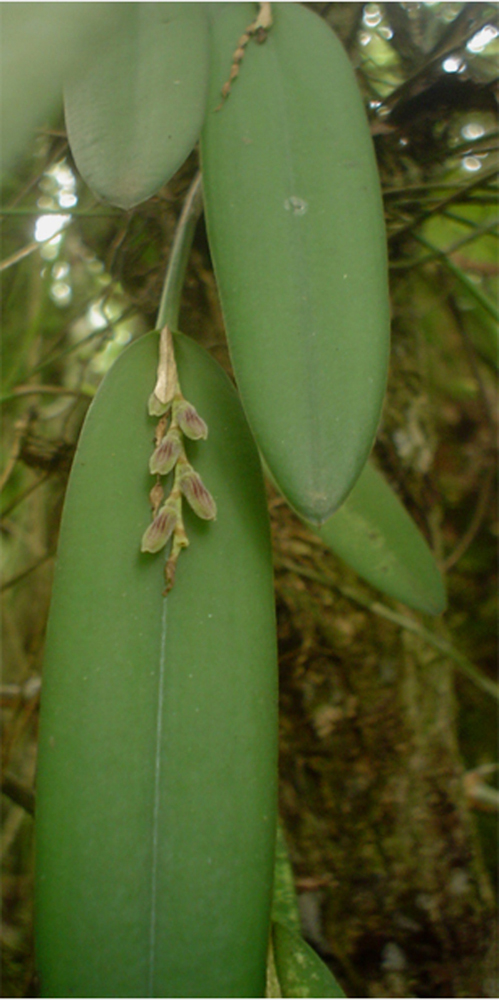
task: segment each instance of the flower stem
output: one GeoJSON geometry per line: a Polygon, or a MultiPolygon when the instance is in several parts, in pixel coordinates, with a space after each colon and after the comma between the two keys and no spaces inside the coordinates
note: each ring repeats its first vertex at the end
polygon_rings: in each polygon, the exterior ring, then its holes
{"type": "Polygon", "coordinates": [[[170,254],[157,319],[156,328],[160,330],[167,325],[172,331],[177,329],[182,291],[187,264],[197,223],[202,211],[203,204],[202,181],[202,173],[198,172],[191,184],[177,225],[170,254]]]}

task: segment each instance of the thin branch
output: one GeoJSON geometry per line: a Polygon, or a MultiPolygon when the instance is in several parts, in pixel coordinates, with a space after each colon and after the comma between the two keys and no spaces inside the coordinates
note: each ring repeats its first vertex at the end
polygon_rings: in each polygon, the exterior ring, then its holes
{"type": "MultiPolygon", "coordinates": [[[[106,334],[130,316],[136,314],[136,309],[134,305],[130,305],[124,310],[120,316],[107,323],[106,326],[93,331],[85,337],[69,345],[58,352],[53,352],[40,361],[25,377],[29,378],[38,373],[48,366],[76,351],[93,340],[106,334]]],[[[59,340],[60,343],[66,336],[66,331],[59,340]]],[[[95,296],[93,296],[90,302],[95,301],[95,296]]]]}
{"type": "Polygon", "coordinates": [[[478,274],[484,277],[496,277],[499,273],[499,261],[498,263],[474,260],[461,254],[454,254],[454,263],[465,272],[468,271],[478,274]]]}
{"type": "Polygon", "coordinates": [[[463,9],[445,33],[437,42],[424,64],[417,69],[414,74],[393,90],[384,102],[385,107],[391,107],[420,89],[420,81],[425,79],[434,65],[440,62],[447,56],[466,45],[467,41],[471,38],[485,25],[490,22],[490,15],[486,14],[480,19],[473,21],[470,17],[470,12],[466,10],[466,3],[463,9]],[[456,31],[467,19],[471,19],[467,30],[458,37],[456,31]]]}
{"type": "Polygon", "coordinates": [[[476,137],[462,142],[452,148],[452,154],[462,154],[469,150],[471,154],[476,153],[493,152],[497,152],[497,141],[499,138],[499,130],[495,129],[476,137]],[[492,145],[483,147],[488,143],[494,144],[492,145]]]}
{"type": "Polygon", "coordinates": [[[442,250],[436,249],[432,252],[424,256],[405,261],[398,262],[396,261],[390,264],[390,269],[410,269],[427,263],[438,258],[443,255],[447,257],[456,253],[462,247],[485,235],[496,234],[499,223],[499,219],[494,219],[493,221],[479,226],[474,226],[472,231],[461,237],[448,247],[442,250]]]}
{"type": "MultiPolygon", "coordinates": [[[[31,177],[28,183],[15,195],[8,209],[12,209],[36,187],[41,179],[48,170],[65,155],[68,147],[67,136],[62,136],[64,141],[54,150],[45,162],[41,170],[31,177]]],[[[46,134],[58,136],[58,133],[47,131],[46,134]]],[[[43,129],[39,131],[43,135],[43,129]]]]}
{"type": "Polygon", "coordinates": [[[23,491],[1,512],[0,517],[3,520],[32,493],[47,481],[51,473],[46,471],[42,476],[23,491]]]}
{"type": "Polygon", "coordinates": [[[42,394],[68,396],[88,398],[93,399],[93,394],[88,391],[78,390],[57,386],[46,385],[34,386],[21,386],[14,388],[11,393],[0,398],[0,405],[19,397],[42,394]]]}
{"type": "Polygon", "coordinates": [[[19,781],[14,776],[9,773],[5,773],[2,778],[1,786],[2,793],[9,797],[15,804],[20,806],[30,815],[34,815],[35,809],[35,796],[33,790],[19,781]]]}
{"type": "MultiPolygon", "coordinates": [[[[94,304],[97,297],[104,306],[112,293],[112,283],[104,290],[102,295],[97,296],[95,291],[91,292],[79,306],[78,310],[62,333],[48,349],[48,353],[33,367],[24,376],[27,381],[34,375],[43,369],[46,365],[58,360],[60,355],[56,353],[60,345],[64,343],[68,335],[68,330],[75,321],[85,317],[89,308],[94,304]]],[[[103,330],[93,330],[90,335],[70,345],[72,351],[82,344],[87,343],[88,339],[98,336],[103,330]]],[[[108,327],[113,326],[109,322],[108,327]]]]}
{"type": "Polygon", "coordinates": [[[0,263],[0,272],[3,272],[26,258],[39,249],[42,244],[38,241],[34,241],[10,256],[1,262],[0,263]]]}
{"type": "Polygon", "coordinates": [[[29,425],[31,417],[29,413],[23,416],[15,425],[15,432],[10,454],[3,472],[0,478],[0,492],[2,492],[11,475],[19,456],[23,437],[29,425]]]}
{"type": "Polygon", "coordinates": [[[389,241],[397,239],[401,236],[413,232],[414,228],[419,225],[427,219],[442,212],[447,206],[463,199],[463,197],[483,186],[490,180],[495,179],[497,175],[497,167],[492,167],[487,171],[481,172],[479,176],[475,178],[467,184],[463,185],[445,198],[438,202],[430,208],[424,209],[414,218],[389,235],[389,241]]]}
{"type": "Polygon", "coordinates": [[[17,584],[39,568],[48,561],[53,558],[55,554],[55,549],[47,553],[34,563],[24,570],[4,582],[0,587],[0,592],[4,592],[17,584]]]}
{"type": "Polygon", "coordinates": [[[457,181],[442,181],[434,180],[432,181],[415,183],[383,188],[382,193],[384,199],[390,199],[399,197],[403,200],[413,201],[415,195],[433,191],[449,191],[458,192],[463,190],[463,184],[457,181]]]}
{"type": "Polygon", "coordinates": [[[491,299],[482,293],[470,279],[466,276],[464,272],[453,263],[447,256],[445,252],[436,247],[425,238],[419,234],[414,233],[414,239],[433,253],[453,275],[474,299],[480,305],[491,315],[495,322],[499,322],[499,310],[491,299]]]}
{"type": "Polygon", "coordinates": [[[73,207],[66,209],[60,207],[52,208],[43,208],[36,206],[31,208],[27,207],[9,208],[0,208],[0,217],[21,216],[59,215],[63,213],[86,218],[102,217],[106,218],[111,217],[119,218],[121,214],[119,210],[90,210],[80,209],[73,207]]]}
{"type": "Polygon", "coordinates": [[[64,220],[59,229],[44,240],[34,241],[1,262],[0,263],[0,272],[4,271],[18,263],[25,258],[44,246],[56,237],[62,234],[71,218],[70,213],[61,209],[57,214],[63,216],[64,220]]]}

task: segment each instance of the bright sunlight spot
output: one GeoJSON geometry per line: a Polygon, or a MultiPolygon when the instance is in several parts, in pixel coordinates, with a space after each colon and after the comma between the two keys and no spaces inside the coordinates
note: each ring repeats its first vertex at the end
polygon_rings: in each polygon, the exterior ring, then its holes
{"type": "Polygon", "coordinates": [[[106,316],[103,305],[102,300],[98,300],[100,301],[93,303],[88,311],[87,316],[91,329],[95,330],[104,329],[109,325],[110,319],[106,316]]]}
{"type": "Polygon", "coordinates": [[[50,289],[50,295],[57,305],[62,306],[68,305],[72,297],[72,291],[70,286],[65,282],[58,281],[53,283],[50,289]]]}
{"type": "Polygon", "coordinates": [[[487,24],[469,40],[466,47],[471,53],[481,53],[489,43],[498,37],[499,31],[494,25],[487,24]]]}
{"type": "Polygon", "coordinates": [[[462,163],[463,168],[468,171],[475,172],[481,169],[482,164],[479,158],[474,156],[467,156],[463,158],[462,163]]]}
{"type": "Polygon", "coordinates": [[[375,27],[379,25],[382,19],[382,14],[377,4],[372,3],[366,5],[363,15],[363,22],[368,27],[375,27]]]}
{"type": "Polygon", "coordinates": [[[466,68],[466,64],[460,57],[456,56],[450,56],[441,64],[445,72],[450,73],[462,72],[466,68]]]}
{"type": "Polygon", "coordinates": [[[58,198],[59,204],[61,208],[71,208],[76,205],[78,200],[75,194],[64,191],[61,192],[58,198]]]}
{"type": "Polygon", "coordinates": [[[41,245],[40,255],[44,260],[51,261],[56,259],[59,253],[60,247],[62,240],[62,232],[59,232],[56,236],[41,245]]]}
{"type": "Polygon", "coordinates": [[[44,242],[49,240],[57,234],[67,225],[71,218],[69,215],[55,214],[49,215],[42,215],[36,221],[34,238],[38,242],[44,242]]]}
{"type": "Polygon", "coordinates": [[[55,264],[52,269],[52,275],[55,281],[61,281],[68,276],[70,269],[69,264],[66,262],[55,264]]]}
{"type": "Polygon", "coordinates": [[[78,200],[75,193],[76,189],[76,180],[74,174],[65,162],[58,162],[52,169],[47,172],[49,176],[53,177],[57,184],[58,189],[56,197],[61,208],[70,208],[75,206],[78,200]]]}
{"type": "Polygon", "coordinates": [[[463,138],[472,140],[477,139],[485,134],[485,128],[479,123],[469,123],[461,129],[461,134],[463,138]]]}

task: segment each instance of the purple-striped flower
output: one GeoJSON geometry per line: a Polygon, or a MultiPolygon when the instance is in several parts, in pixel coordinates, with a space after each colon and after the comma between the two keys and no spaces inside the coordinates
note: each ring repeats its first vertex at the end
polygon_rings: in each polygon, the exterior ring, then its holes
{"type": "Polygon", "coordinates": [[[205,422],[199,415],[193,405],[183,399],[181,399],[174,403],[173,413],[181,429],[186,436],[193,440],[206,439],[208,434],[208,428],[205,422]]]}
{"type": "Polygon", "coordinates": [[[182,441],[180,433],[177,428],[171,428],[154,451],[150,460],[149,466],[151,474],[156,474],[165,475],[173,469],[182,451],[182,441]]]}
{"type": "Polygon", "coordinates": [[[214,499],[206,488],[200,476],[186,462],[186,467],[180,478],[179,483],[181,489],[189,504],[198,517],[208,520],[212,520],[216,518],[217,510],[214,499]]]}
{"type": "Polygon", "coordinates": [[[174,503],[167,501],[159,511],[142,536],[141,552],[157,553],[164,547],[174,531],[179,516],[178,503],[174,503]]]}

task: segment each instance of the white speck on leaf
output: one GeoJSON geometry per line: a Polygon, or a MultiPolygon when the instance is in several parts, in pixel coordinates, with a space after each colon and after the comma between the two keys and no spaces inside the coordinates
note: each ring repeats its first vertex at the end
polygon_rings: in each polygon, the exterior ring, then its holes
{"type": "Polygon", "coordinates": [[[302,216],[306,213],[308,209],[308,205],[305,200],[295,196],[292,196],[284,201],[284,208],[288,211],[292,211],[294,215],[302,216]]]}

